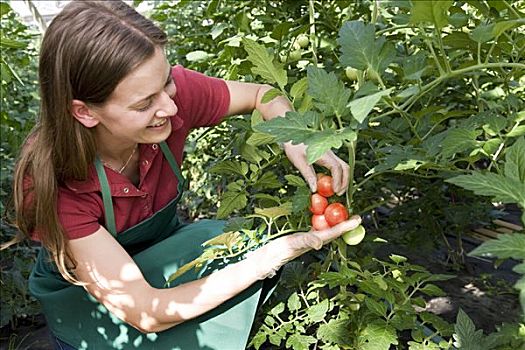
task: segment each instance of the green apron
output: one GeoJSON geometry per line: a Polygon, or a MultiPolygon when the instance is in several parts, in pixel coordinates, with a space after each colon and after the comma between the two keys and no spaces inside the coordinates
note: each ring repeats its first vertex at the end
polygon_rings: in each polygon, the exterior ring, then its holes
{"type": "MultiPolygon", "coordinates": [[[[45,249],[41,249],[35,266],[29,280],[30,292],[40,301],[50,329],[55,336],[78,349],[125,349],[190,350],[205,349],[230,350],[245,349],[261,293],[262,282],[258,282],[217,308],[198,317],[161,332],[144,334],[122,321],[110,312],[80,286],[73,285],[63,279],[45,249]]],[[[188,225],[181,224],[176,215],[176,206],[181,196],[185,181],[168,146],[163,142],[160,146],[178,180],[178,196],[151,217],[117,235],[115,225],[111,195],[104,168],[99,159],[95,163],[102,191],[107,229],[128,252],[141,270],[147,281],[155,288],[164,288],[168,277],[183,265],[199,256],[203,252],[202,243],[221,233],[224,224],[222,221],[204,220],[188,225]]],[[[219,268],[219,264],[209,264],[204,271],[198,273],[192,270],[175,280],[170,287],[202,277],[219,268]]],[[[107,263],[111,262],[110,255],[107,263]]]]}

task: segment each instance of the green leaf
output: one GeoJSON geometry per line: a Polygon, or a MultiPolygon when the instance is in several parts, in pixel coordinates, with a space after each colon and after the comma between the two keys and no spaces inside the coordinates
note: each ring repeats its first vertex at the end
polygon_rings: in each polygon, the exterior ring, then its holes
{"type": "Polygon", "coordinates": [[[3,16],[9,13],[12,9],[10,5],[6,2],[0,2],[0,16],[3,16]]]}
{"type": "Polygon", "coordinates": [[[441,154],[444,158],[448,158],[457,153],[462,152],[468,152],[473,149],[478,145],[476,138],[481,134],[481,130],[471,130],[459,128],[456,128],[445,131],[445,137],[441,143],[442,147],[442,151],[441,154]]]}
{"type": "Polygon", "coordinates": [[[525,183],[521,183],[511,178],[505,177],[501,175],[490,173],[473,172],[471,175],[461,175],[445,180],[445,181],[456,185],[471,191],[478,195],[488,196],[493,197],[496,201],[500,201],[504,203],[518,203],[525,207],[525,183]]]}
{"type": "Polygon", "coordinates": [[[457,347],[462,350],[481,350],[486,349],[483,343],[483,330],[475,330],[475,326],[471,319],[467,315],[464,311],[460,308],[458,312],[456,323],[455,328],[454,326],[455,332],[454,336],[455,341],[453,345],[457,347]]]}
{"type": "Polygon", "coordinates": [[[342,145],[342,139],[338,135],[332,128],[327,130],[319,131],[312,135],[304,141],[307,146],[306,155],[307,153],[307,160],[309,164],[312,164],[320,158],[321,156],[332,148],[339,149],[342,145]]]}
{"type": "Polygon", "coordinates": [[[373,312],[379,316],[384,317],[386,316],[387,308],[385,304],[377,301],[371,298],[365,298],[365,303],[368,309],[373,312]]]}
{"type": "Polygon", "coordinates": [[[317,304],[310,306],[307,310],[307,316],[310,321],[314,323],[321,322],[325,317],[328,311],[329,305],[329,301],[328,299],[324,299],[324,300],[317,304]]]}
{"type": "Polygon", "coordinates": [[[275,142],[275,138],[272,136],[265,133],[262,133],[256,132],[252,134],[251,134],[249,138],[246,141],[247,144],[253,146],[259,146],[269,144],[275,142]]]}
{"type": "Polygon", "coordinates": [[[247,195],[246,191],[242,191],[228,190],[222,197],[220,202],[220,206],[217,213],[217,218],[222,219],[226,218],[230,214],[234,211],[245,208],[247,204],[247,195]]]}
{"type": "Polygon", "coordinates": [[[333,72],[328,73],[323,69],[312,66],[307,67],[308,89],[308,94],[317,102],[316,106],[326,115],[334,115],[342,116],[346,114],[347,104],[351,94],[350,90],[345,88],[343,83],[338,79],[333,72]]]}
{"type": "Polygon", "coordinates": [[[293,99],[296,99],[303,96],[307,90],[308,88],[308,78],[304,77],[293,84],[290,91],[290,94],[293,99]]]}
{"type": "Polygon", "coordinates": [[[287,202],[277,207],[262,208],[264,209],[259,208],[255,208],[255,213],[275,220],[276,219],[282,216],[287,216],[291,214],[292,206],[291,202],[287,202]]]}
{"type": "Polygon", "coordinates": [[[279,40],[288,34],[290,28],[294,27],[294,22],[282,22],[277,25],[274,28],[271,34],[269,35],[274,39],[279,40]]]}
{"type": "Polygon", "coordinates": [[[0,38],[0,48],[11,49],[19,49],[26,48],[28,44],[27,43],[7,38],[2,35],[0,38]]]}
{"type": "Polygon", "coordinates": [[[511,269],[515,272],[519,274],[525,274],[525,263],[521,263],[521,264],[516,265],[511,269]]]}
{"type": "Polygon", "coordinates": [[[509,233],[498,235],[497,239],[490,240],[483,243],[468,254],[470,256],[492,256],[501,259],[505,259],[510,258],[518,260],[525,260],[525,234],[521,233],[509,233]]]}
{"type": "Polygon", "coordinates": [[[292,198],[292,212],[295,214],[303,212],[309,206],[310,202],[310,195],[311,195],[309,187],[305,186],[300,186],[302,187],[298,187],[294,194],[292,198]]]}
{"type": "Polygon", "coordinates": [[[200,50],[196,50],[198,51],[193,51],[186,54],[186,59],[191,62],[199,61],[203,61],[209,58],[209,54],[207,52],[200,50]]]}
{"type": "Polygon", "coordinates": [[[525,183],[525,138],[521,137],[510,147],[507,149],[505,159],[505,176],[516,180],[521,183],[525,183]]]}
{"type": "Polygon", "coordinates": [[[294,350],[309,350],[310,348],[310,344],[313,344],[317,342],[315,338],[311,336],[294,333],[287,339],[286,346],[287,348],[291,348],[290,347],[294,350]]]}
{"type": "Polygon", "coordinates": [[[405,257],[400,255],[392,254],[389,257],[391,260],[397,264],[399,264],[407,261],[408,259],[405,257]]]}
{"type": "Polygon", "coordinates": [[[291,185],[297,187],[302,187],[307,186],[307,185],[304,179],[301,177],[294,175],[289,174],[284,176],[290,186],[291,185]]]}
{"type": "Polygon", "coordinates": [[[261,103],[267,103],[271,101],[275,98],[279,96],[283,96],[283,94],[281,90],[274,88],[273,88],[269,90],[262,96],[261,103]]]}
{"type": "Polygon", "coordinates": [[[360,337],[364,342],[361,348],[363,350],[389,350],[391,345],[398,345],[397,335],[395,329],[385,323],[383,324],[376,323],[372,323],[367,325],[365,329],[361,333],[360,337]]]}
{"type": "Polygon", "coordinates": [[[296,291],[288,298],[287,304],[289,311],[296,311],[300,309],[301,307],[301,300],[296,291]]]}
{"type": "Polygon", "coordinates": [[[219,163],[211,167],[209,171],[216,174],[236,174],[244,176],[248,173],[248,165],[244,162],[226,160],[219,163]]]}
{"type": "Polygon", "coordinates": [[[352,115],[359,123],[363,122],[371,111],[383,96],[388,96],[393,88],[390,89],[377,92],[377,93],[351,101],[348,105],[350,108],[352,115]]]}
{"type": "Polygon", "coordinates": [[[508,137],[518,137],[524,135],[525,135],[525,125],[519,125],[515,127],[514,127],[510,132],[505,135],[508,137]]]}
{"type": "Polygon", "coordinates": [[[412,0],[411,19],[411,23],[417,24],[430,22],[434,24],[437,29],[441,29],[448,24],[448,10],[452,5],[454,1],[448,0],[412,0]]]}
{"type": "Polygon", "coordinates": [[[267,51],[265,47],[248,38],[243,38],[242,40],[245,49],[248,54],[248,59],[254,66],[252,72],[259,75],[269,83],[277,83],[282,90],[284,90],[288,80],[286,72],[283,68],[274,64],[272,58],[267,51]]]}
{"type": "Polygon", "coordinates": [[[435,285],[431,284],[428,284],[419,290],[423,293],[430,296],[445,296],[446,294],[442,289],[435,285]]]}
{"type": "Polygon", "coordinates": [[[341,46],[341,50],[342,54],[340,58],[342,66],[349,66],[357,69],[364,70],[370,66],[374,66],[372,63],[375,58],[379,56],[380,48],[378,50],[374,44],[375,42],[375,30],[374,25],[365,23],[361,21],[352,21],[348,22],[345,22],[339,31],[339,35],[337,41],[341,46]]]}
{"type": "Polygon", "coordinates": [[[254,347],[257,350],[266,342],[267,336],[265,332],[261,330],[251,339],[250,345],[254,347]]]}
{"type": "Polygon", "coordinates": [[[268,172],[264,172],[254,185],[255,189],[261,190],[274,189],[282,187],[281,183],[278,179],[276,174],[270,171],[266,171],[268,172]]]}
{"type": "Polygon", "coordinates": [[[347,345],[351,343],[350,321],[346,319],[332,319],[327,323],[322,323],[319,327],[317,331],[317,337],[321,340],[326,343],[330,343],[338,345],[347,345]]]}
{"type": "Polygon", "coordinates": [[[310,136],[317,132],[309,126],[310,119],[297,112],[287,112],[284,117],[278,117],[259,124],[253,127],[255,130],[260,132],[269,134],[275,137],[276,142],[286,142],[292,140],[294,144],[302,143],[310,136]]]}

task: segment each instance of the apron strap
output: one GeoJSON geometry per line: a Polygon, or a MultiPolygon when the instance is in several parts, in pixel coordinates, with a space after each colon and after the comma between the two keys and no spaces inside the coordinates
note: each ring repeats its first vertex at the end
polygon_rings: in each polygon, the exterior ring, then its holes
{"type": "Polygon", "coordinates": [[[104,167],[98,155],[95,159],[95,164],[98,177],[101,188],[105,214],[106,229],[115,237],[117,233],[116,228],[112,199],[109,185],[105,171],[104,167]]]}
{"type": "MultiPolygon", "coordinates": [[[[106,229],[116,238],[117,233],[112,198],[110,189],[105,170],[100,158],[97,156],[95,159],[95,164],[98,177],[100,183],[104,207],[106,229]]],[[[181,193],[185,184],[185,180],[171,151],[165,141],[161,141],[160,144],[161,149],[165,157],[168,161],[172,170],[178,179],[177,192],[181,193]]]]}

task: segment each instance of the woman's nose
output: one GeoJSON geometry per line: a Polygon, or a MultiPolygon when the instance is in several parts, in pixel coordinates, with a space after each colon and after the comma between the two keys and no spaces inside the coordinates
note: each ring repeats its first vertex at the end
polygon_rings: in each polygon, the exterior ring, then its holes
{"type": "Polygon", "coordinates": [[[162,102],[159,109],[157,110],[156,115],[156,116],[161,117],[167,117],[175,115],[177,113],[178,109],[175,103],[171,98],[166,92],[162,92],[162,102]]]}

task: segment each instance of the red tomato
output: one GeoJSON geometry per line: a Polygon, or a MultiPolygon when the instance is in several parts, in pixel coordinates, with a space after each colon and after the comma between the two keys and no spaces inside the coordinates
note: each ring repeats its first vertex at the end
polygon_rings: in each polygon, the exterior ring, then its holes
{"type": "Polygon", "coordinates": [[[331,203],[325,210],[324,216],[325,216],[326,221],[330,226],[331,227],[340,223],[348,219],[349,215],[347,210],[345,206],[343,204],[339,203],[331,203]]]}
{"type": "Polygon", "coordinates": [[[317,192],[321,195],[327,198],[332,196],[335,193],[332,186],[332,177],[328,175],[324,175],[317,180],[317,192]]]}
{"type": "Polygon", "coordinates": [[[324,215],[313,215],[312,218],[312,227],[317,231],[326,229],[330,228],[330,225],[328,224],[324,215]]]}
{"type": "Polygon", "coordinates": [[[310,208],[311,213],[318,215],[320,215],[324,213],[324,211],[328,205],[328,200],[324,197],[319,194],[316,193],[311,195],[310,202],[310,208]]]}

